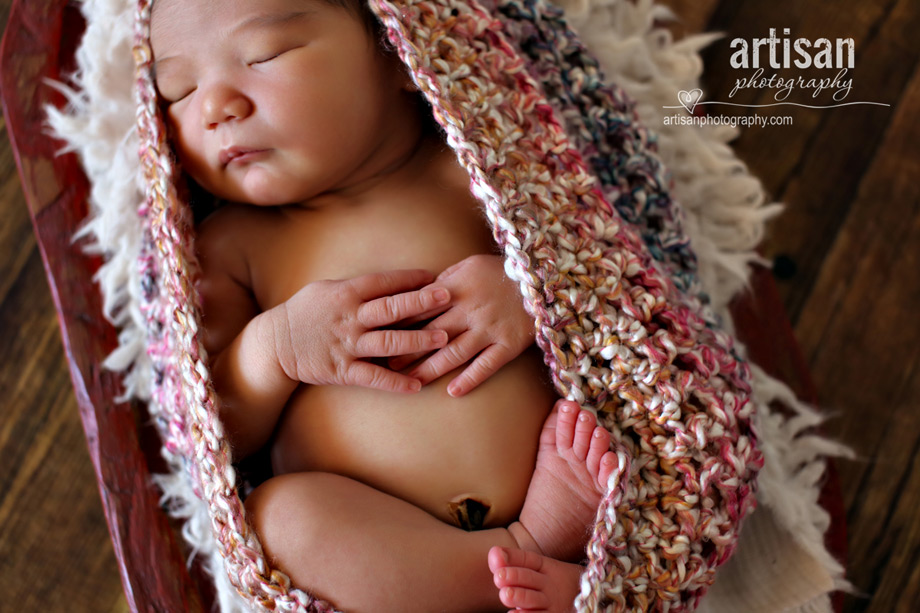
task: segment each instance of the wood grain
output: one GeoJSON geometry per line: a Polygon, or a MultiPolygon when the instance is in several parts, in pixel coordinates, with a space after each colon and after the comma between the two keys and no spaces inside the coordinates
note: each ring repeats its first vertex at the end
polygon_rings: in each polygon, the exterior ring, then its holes
{"type": "MultiPolygon", "coordinates": [[[[762,250],[767,256],[786,255],[796,264],[797,274],[779,281],[782,298],[815,379],[822,405],[838,413],[826,430],[858,450],[860,461],[838,463],[848,513],[851,581],[872,596],[865,599],[846,597],[845,612],[914,611],[920,590],[920,470],[917,450],[920,446],[920,275],[917,270],[920,253],[920,157],[918,47],[915,41],[920,9],[916,1],[806,3],[793,1],[667,0],[682,20],[678,33],[710,29],[729,33],[706,52],[705,88],[708,99],[726,100],[737,76],[728,63],[728,39],[766,36],[769,27],[791,27],[794,37],[854,37],[857,48],[852,99],[891,103],[891,108],[795,109],[791,128],[747,129],[734,145],[773,196],[786,202],[788,211],[774,223],[762,250]]],[[[0,373],[0,454],[8,467],[0,477],[0,593],[11,611],[127,611],[61,346],[55,315],[7,140],[2,137],[0,147],[0,354],[4,363],[0,373]]],[[[12,0],[0,0],[0,23],[5,24],[12,0]]],[[[737,98],[756,104],[764,97],[737,98]]]]}
{"type": "Polygon", "coordinates": [[[918,399],[920,395],[920,346],[918,265],[920,261],[920,122],[920,74],[915,71],[867,172],[859,180],[855,198],[831,245],[796,328],[815,375],[825,381],[824,402],[829,406],[845,411],[848,419],[831,422],[829,430],[852,444],[864,460],[845,466],[844,497],[852,518],[865,518],[865,527],[851,538],[851,555],[862,563],[853,569],[853,580],[866,588],[879,584],[873,604],[881,611],[908,610],[920,597],[920,584],[904,581],[900,590],[884,589],[887,567],[918,562],[918,525],[916,509],[920,503],[920,473],[918,467],[918,399]]]}
{"type": "Polygon", "coordinates": [[[0,473],[0,593],[12,611],[127,611],[95,480],[64,355],[57,320],[24,201],[21,195],[6,138],[0,141],[0,206],[4,220],[0,245],[0,355],[4,361],[0,376],[0,396],[3,400],[0,428],[0,455],[8,468],[0,473]]]}

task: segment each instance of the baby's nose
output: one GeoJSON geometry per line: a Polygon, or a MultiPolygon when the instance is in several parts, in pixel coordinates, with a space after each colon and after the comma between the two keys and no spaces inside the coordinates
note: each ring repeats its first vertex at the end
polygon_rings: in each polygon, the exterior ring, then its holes
{"type": "Polygon", "coordinates": [[[209,89],[202,102],[202,117],[205,128],[212,129],[222,123],[242,119],[250,115],[253,109],[252,102],[243,94],[236,89],[224,86],[217,86],[209,89]]]}

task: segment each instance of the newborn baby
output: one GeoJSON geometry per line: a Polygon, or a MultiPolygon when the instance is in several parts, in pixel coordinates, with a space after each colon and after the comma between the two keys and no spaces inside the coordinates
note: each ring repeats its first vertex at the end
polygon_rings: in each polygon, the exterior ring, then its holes
{"type": "Polygon", "coordinates": [[[589,526],[614,462],[608,433],[573,402],[556,402],[534,338],[534,325],[514,284],[506,278],[485,218],[468,188],[469,178],[431,124],[416,88],[397,57],[383,47],[377,24],[358,0],[156,0],[151,33],[157,86],[182,168],[196,183],[225,203],[200,225],[198,239],[206,346],[227,432],[237,460],[269,445],[274,475],[246,498],[247,511],[272,563],[289,575],[295,585],[350,611],[571,610],[589,526]]]}

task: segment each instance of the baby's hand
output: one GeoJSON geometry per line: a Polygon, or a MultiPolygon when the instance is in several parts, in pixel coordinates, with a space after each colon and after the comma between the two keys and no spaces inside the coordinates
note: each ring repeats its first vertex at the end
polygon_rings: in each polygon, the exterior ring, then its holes
{"type": "Polygon", "coordinates": [[[370,274],[346,280],[313,282],[307,285],[288,300],[273,309],[273,342],[282,370],[292,380],[321,385],[353,385],[389,391],[416,392],[422,387],[419,380],[372,363],[361,358],[387,357],[417,352],[426,353],[445,346],[448,340],[448,334],[434,325],[422,330],[378,329],[449,304],[450,292],[439,284],[412,291],[432,281],[433,274],[422,270],[403,270],[370,274]]]}
{"type": "MultiPolygon", "coordinates": [[[[452,340],[448,345],[412,369],[408,375],[419,379],[424,385],[457,368],[475,357],[474,361],[447,386],[448,393],[455,398],[466,394],[520,354],[535,341],[534,321],[524,308],[517,287],[504,275],[502,257],[495,255],[476,255],[467,258],[444,271],[437,279],[437,286],[449,288],[451,296],[450,304],[413,319],[420,320],[442,314],[425,326],[424,330],[446,330],[452,340]]],[[[425,351],[390,359],[389,364],[395,370],[400,370],[424,356],[425,351]]]]}

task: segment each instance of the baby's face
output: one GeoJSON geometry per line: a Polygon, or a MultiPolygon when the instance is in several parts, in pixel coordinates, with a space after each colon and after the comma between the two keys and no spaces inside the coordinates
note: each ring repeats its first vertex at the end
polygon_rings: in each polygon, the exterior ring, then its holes
{"type": "Polygon", "coordinates": [[[393,165],[392,157],[415,135],[406,135],[405,113],[417,113],[413,99],[406,91],[409,83],[397,60],[381,53],[360,19],[343,8],[314,0],[156,0],[151,29],[157,87],[165,104],[182,167],[207,190],[223,199],[260,205],[273,205],[306,202],[317,195],[349,188],[393,165]]]}

